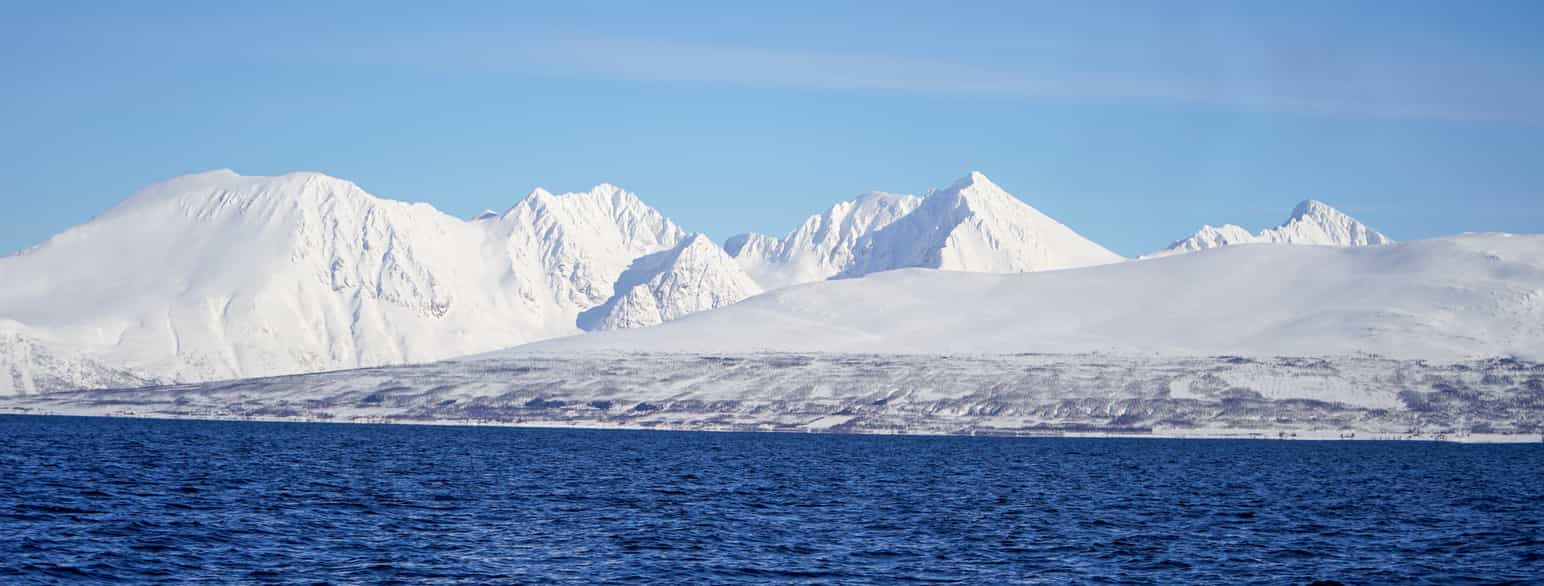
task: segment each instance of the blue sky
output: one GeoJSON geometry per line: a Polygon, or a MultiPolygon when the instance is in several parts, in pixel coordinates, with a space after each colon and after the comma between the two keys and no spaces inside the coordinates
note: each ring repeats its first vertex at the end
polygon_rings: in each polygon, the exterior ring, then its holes
{"type": "Polygon", "coordinates": [[[688,229],[722,238],[744,230],[781,234],[812,213],[867,190],[925,193],[977,168],[1025,200],[1115,251],[1132,256],[1161,247],[1205,224],[1236,223],[1255,229],[1279,223],[1299,199],[1324,199],[1400,240],[1469,231],[1544,232],[1544,34],[1542,2],[1128,2],[479,3],[305,2],[201,3],[5,2],[0,10],[0,255],[23,248],[105,210],[144,184],[225,166],[247,175],[312,170],[347,178],[382,197],[428,202],[456,216],[507,207],[537,185],[565,192],[608,181],[634,191],[688,229]]]}

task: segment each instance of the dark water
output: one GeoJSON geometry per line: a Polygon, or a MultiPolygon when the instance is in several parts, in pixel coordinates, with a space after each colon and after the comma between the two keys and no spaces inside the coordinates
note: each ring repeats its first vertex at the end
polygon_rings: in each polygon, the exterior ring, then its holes
{"type": "Polygon", "coordinates": [[[1421,443],[938,438],[636,432],[0,417],[0,581],[271,582],[714,582],[1237,583],[1290,584],[1330,578],[1348,583],[1544,583],[1544,445],[1474,446],[1421,443]]]}

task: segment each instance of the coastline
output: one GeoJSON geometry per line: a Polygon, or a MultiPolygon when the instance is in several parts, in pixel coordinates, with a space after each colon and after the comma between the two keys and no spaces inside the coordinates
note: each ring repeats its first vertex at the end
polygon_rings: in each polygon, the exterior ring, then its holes
{"type": "Polygon", "coordinates": [[[22,407],[0,406],[0,416],[14,416],[265,423],[295,423],[453,427],[482,427],[569,430],[796,434],[937,437],[975,437],[1013,439],[1040,438],[1190,440],[1345,441],[1385,441],[1499,445],[1544,443],[1544,434],[1452,433],[1397,433],[1345,430],[1216,428],[1155,428],[1145,431],[1089,431],[1085,430],[975,428],[951,432],[925,428],[914,430],[798,427],[772,424],[739,426],[677,424],[646,424],[602,421],[532,420],[512,421],[461,419],[419,419],[376,417],[333,418],[200,414],[83,411],[73,412],[41,412],[22,407]]]}

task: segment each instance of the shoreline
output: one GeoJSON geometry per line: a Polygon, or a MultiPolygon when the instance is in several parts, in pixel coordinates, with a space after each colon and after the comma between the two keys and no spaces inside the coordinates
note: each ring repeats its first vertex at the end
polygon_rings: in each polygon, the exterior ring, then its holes
{"type": "Polygon", "coordinates": [[[963,430],[954,432],[926,429],[913,430],[802,428],[783,425],[746,426],[740,427],[661,424],[645,425],[595,421],[536,420],[518,421],[384,418],[380,417],[325,418],[269,416],[227,416],[203,414],[82,412],[38,411],[26,408],[0,406],[0,416],[67,417],[148,420],[269,423],[312,423],[321,424],[546,429],[561,430],[697,432],[937,437],[976,437],[1009,439],[1056,438],[1104,439],[1260,440],[1333,442],[1384,441],[1495,445],[1544,443],[1544,434],[1469,433],[1465,434],[1395,433],[1348,430],[1318,430],[1219,428],[1156,428],[1146,431],[1108,431],[992,428],[963,430]]]}

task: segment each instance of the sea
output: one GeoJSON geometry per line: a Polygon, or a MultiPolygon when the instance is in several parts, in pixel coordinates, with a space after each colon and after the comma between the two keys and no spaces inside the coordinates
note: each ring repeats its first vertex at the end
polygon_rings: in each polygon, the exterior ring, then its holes
{"type": "Polygon", "coordinates": [[[0,584],[104,583],[761,584],[1009,584],[1463,584],[1544,584],[1544,444],[1476,445],[1429,442],[947,437],[531,429],[517,428],[0,416],[0,584]]]}

